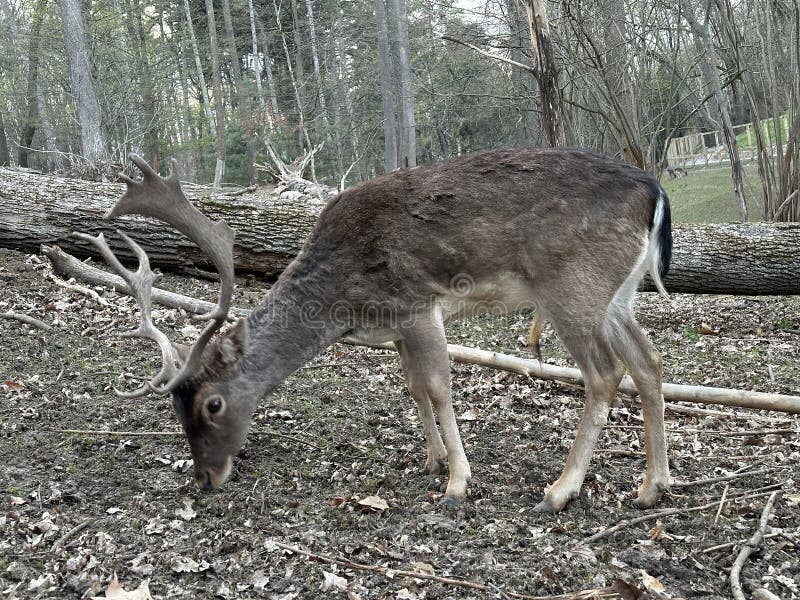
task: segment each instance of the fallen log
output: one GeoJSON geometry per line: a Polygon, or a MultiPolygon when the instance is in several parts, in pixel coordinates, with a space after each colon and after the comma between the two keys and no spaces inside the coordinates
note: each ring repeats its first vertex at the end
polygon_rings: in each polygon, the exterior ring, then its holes
{"type": "MultiPolygon", "coordinates": [[[[98,183],[42,174],[22,169],[0,168],[0,247],[36,252],[42,244],[58,244],[67,251],[78,256],[97,256],[92,247],[72,237],[73,230],[94,235],[120,227],[137,240],[149,255],[152,264],[163,269],[181,270],[190,266],[210,268],[207,257],[184,237],[158,222],[137,217],[123,217],[112,225],[102,220],[102,215],[123,192],[124,186],[114,183],[98,183]]],[[[664,282],[671,292],[755,295],[800,295],[800,223],[749,223],[745,224],[681,225],[673,227],[674,249],[671,270],[664,282]]],[[[291,188],[264,189],[248,192],[214,193],[210,188],[187,184],[183,186],[188,196],[213,220],[224,219],[237,231],[234,259],[236,271],[257,272],[274,278],[296,256],[313,227],[325,201],[335,192],[327,187],[319,194],[304,187],[308,182],[299,181],[291,188]]],[[[107,236],[111,247],[123,261],[132,259],[129,249],[113,233],[107,236]]],[[[643,290],[654,291],[646,279],[643,290]]]]}
{"type": "MultiPolygon", "coordinates": [[[[705,404],[716,404],[728,406],[800,414],[800,397],[787,395],[724,388],[664,383],[662,389],[665,400],[705,404]]],[[[496,352],[448,344],[448,353],[455,362],[480,365],[541,379],[562,381],[583,385],[583,377],[579,369],[548,364],[539,361],[496,352]]],[[[55,271],[63,276],[79,279],[90,284],[106,286],[131,296],[128,285],[119,277],[80,261],[56,247],[43,247],[42,251],[50,260],[55,271]]],[[[213,309],[214,304],[186,296],[153,288],[153,301],[193,313],[203,313],[213,309]]],[[[639,395],[630,376],[625,376],[619,386],[619,391],[632,396],[639,395]]],[[[391,343],[368,346],[384,349],[395,350],[391,343]]],[[[244,316],[250,312],[245,309],[234,309],[236,316],[244,316]]],[[[348,343],[358,344],[352,340],[344,339],[348,343]]]]}

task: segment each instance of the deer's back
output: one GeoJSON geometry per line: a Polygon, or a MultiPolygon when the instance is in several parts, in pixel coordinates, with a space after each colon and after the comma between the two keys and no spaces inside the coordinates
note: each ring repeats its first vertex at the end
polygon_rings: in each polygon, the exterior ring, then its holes
{"type": "Polygon", "coordinates": [[[594,270],[619,270],[619,285],[630,271],[618,266],[633,265],[641,251],[643,238],[651,225],[659,184],[638,168],[588,151],[548,149],[486,151],[386,175],[344,191],[325,208],[294,272],[313,271],[322,263],[340,281],[342,293],[351,301],[374,300],[377,293],[389,298],[413,299],[450,290],[459,277],[472,282],[477,294],[483,284],[490,296],[495,288],[512,289],[519,282],[541,287],[592,263],[594,270]]]}

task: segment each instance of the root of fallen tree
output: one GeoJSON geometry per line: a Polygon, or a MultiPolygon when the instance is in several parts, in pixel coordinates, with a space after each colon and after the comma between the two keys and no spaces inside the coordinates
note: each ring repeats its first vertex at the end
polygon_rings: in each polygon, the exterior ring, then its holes
{"type": "MultiPolygon", "coordinates": [[[[664,383],[662,389],[665,400],[705,404],[716,404],[728,406],[800,414],[800,397],[780,394],[712,387],[664,383]]],[[[582,385],[584,378],[578,369],[553,365],[530,359],[457,345],[448,344],[448,353],[455,362],[480,365],[516,373],[521,375],[582,385]]],[[[131,295],[122,278],[85,263],[55,247],[43,246],[42,251],[50,260],[55,271],[66,277],[71,277],[91,284],[109,287],[121,293],[131,295]]],[[[181,308],[192,313],[201,313],[213,308],[213,304],[193,298],[153,288],[153,301],[175,308],[181,308]]],[[[619,386],[619,391],[632,396],[638,395],[634,382],[629,376],[625,376],[619,386]]],[[[235,316],[245,316],[249,311],[242,309],[232,309],[231,314],[235,316]]],[[[378,348],[394,350],[394,344],[369,345],[378,348]]],[[[349,343],[355,342],[344,339],[349,343]]]]}

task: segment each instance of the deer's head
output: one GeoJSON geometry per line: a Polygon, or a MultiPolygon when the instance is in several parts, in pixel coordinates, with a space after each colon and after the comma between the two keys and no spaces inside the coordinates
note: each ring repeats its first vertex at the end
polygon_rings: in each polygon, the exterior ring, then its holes
{"type": "Polygon", "coordinates": [[[206,252],[219,271],[221,286],[218,304],[208,313],[197,318],[209,321],[194,345],[188,348],[172,344],[164,333],[154,326],[151,316],[152,285],[158,276],[150,269],[148,257],[141,247],[122,232],[118,232],[138,258],[140,267],[134,272],[125,268],[111,251],[102,234],[96,237],[81,234],[77,236],[95,245],[108,263],[126,281],[139,305],[141,322],[137,330],[123,335],[147,338],[156,342],[161,350],[163,366],[159,373],[137,391],[116,393],[125,398],[141,397],[150,393],[171,394],[173,406],[189,442],[194,460],[196,481],[201,488],[210,489],[220,486],[230,474],[232,459],[242,446],[247,432],[253,405],[249,391],[236,383],[248,341],[248,322],[243,318],[217,339],[211,339],[227,320],[234,285],[232,256],[234,232],[224,221],[211,221],[191,204],[183,193],[175,171],[174,160],[169,178],[160,177],[140,156],[131,154],[130,158],[143,174],[141,182],[120,174],[127,187],[125,194],[103,218],[110,219],[123,214],[140,214],[161,219],[186,235],[206,252]]]}

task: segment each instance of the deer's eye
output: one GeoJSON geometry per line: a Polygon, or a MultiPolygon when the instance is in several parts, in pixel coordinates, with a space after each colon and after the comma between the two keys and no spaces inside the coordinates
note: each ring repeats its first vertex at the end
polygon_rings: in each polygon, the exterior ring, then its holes
{"type": "Polygon", "coordinates": [[[224,400],[219,396],[212,396],[206,400],[206,408],[209,414],[215,415],[221,412],[224,407],[224,400]]]}

